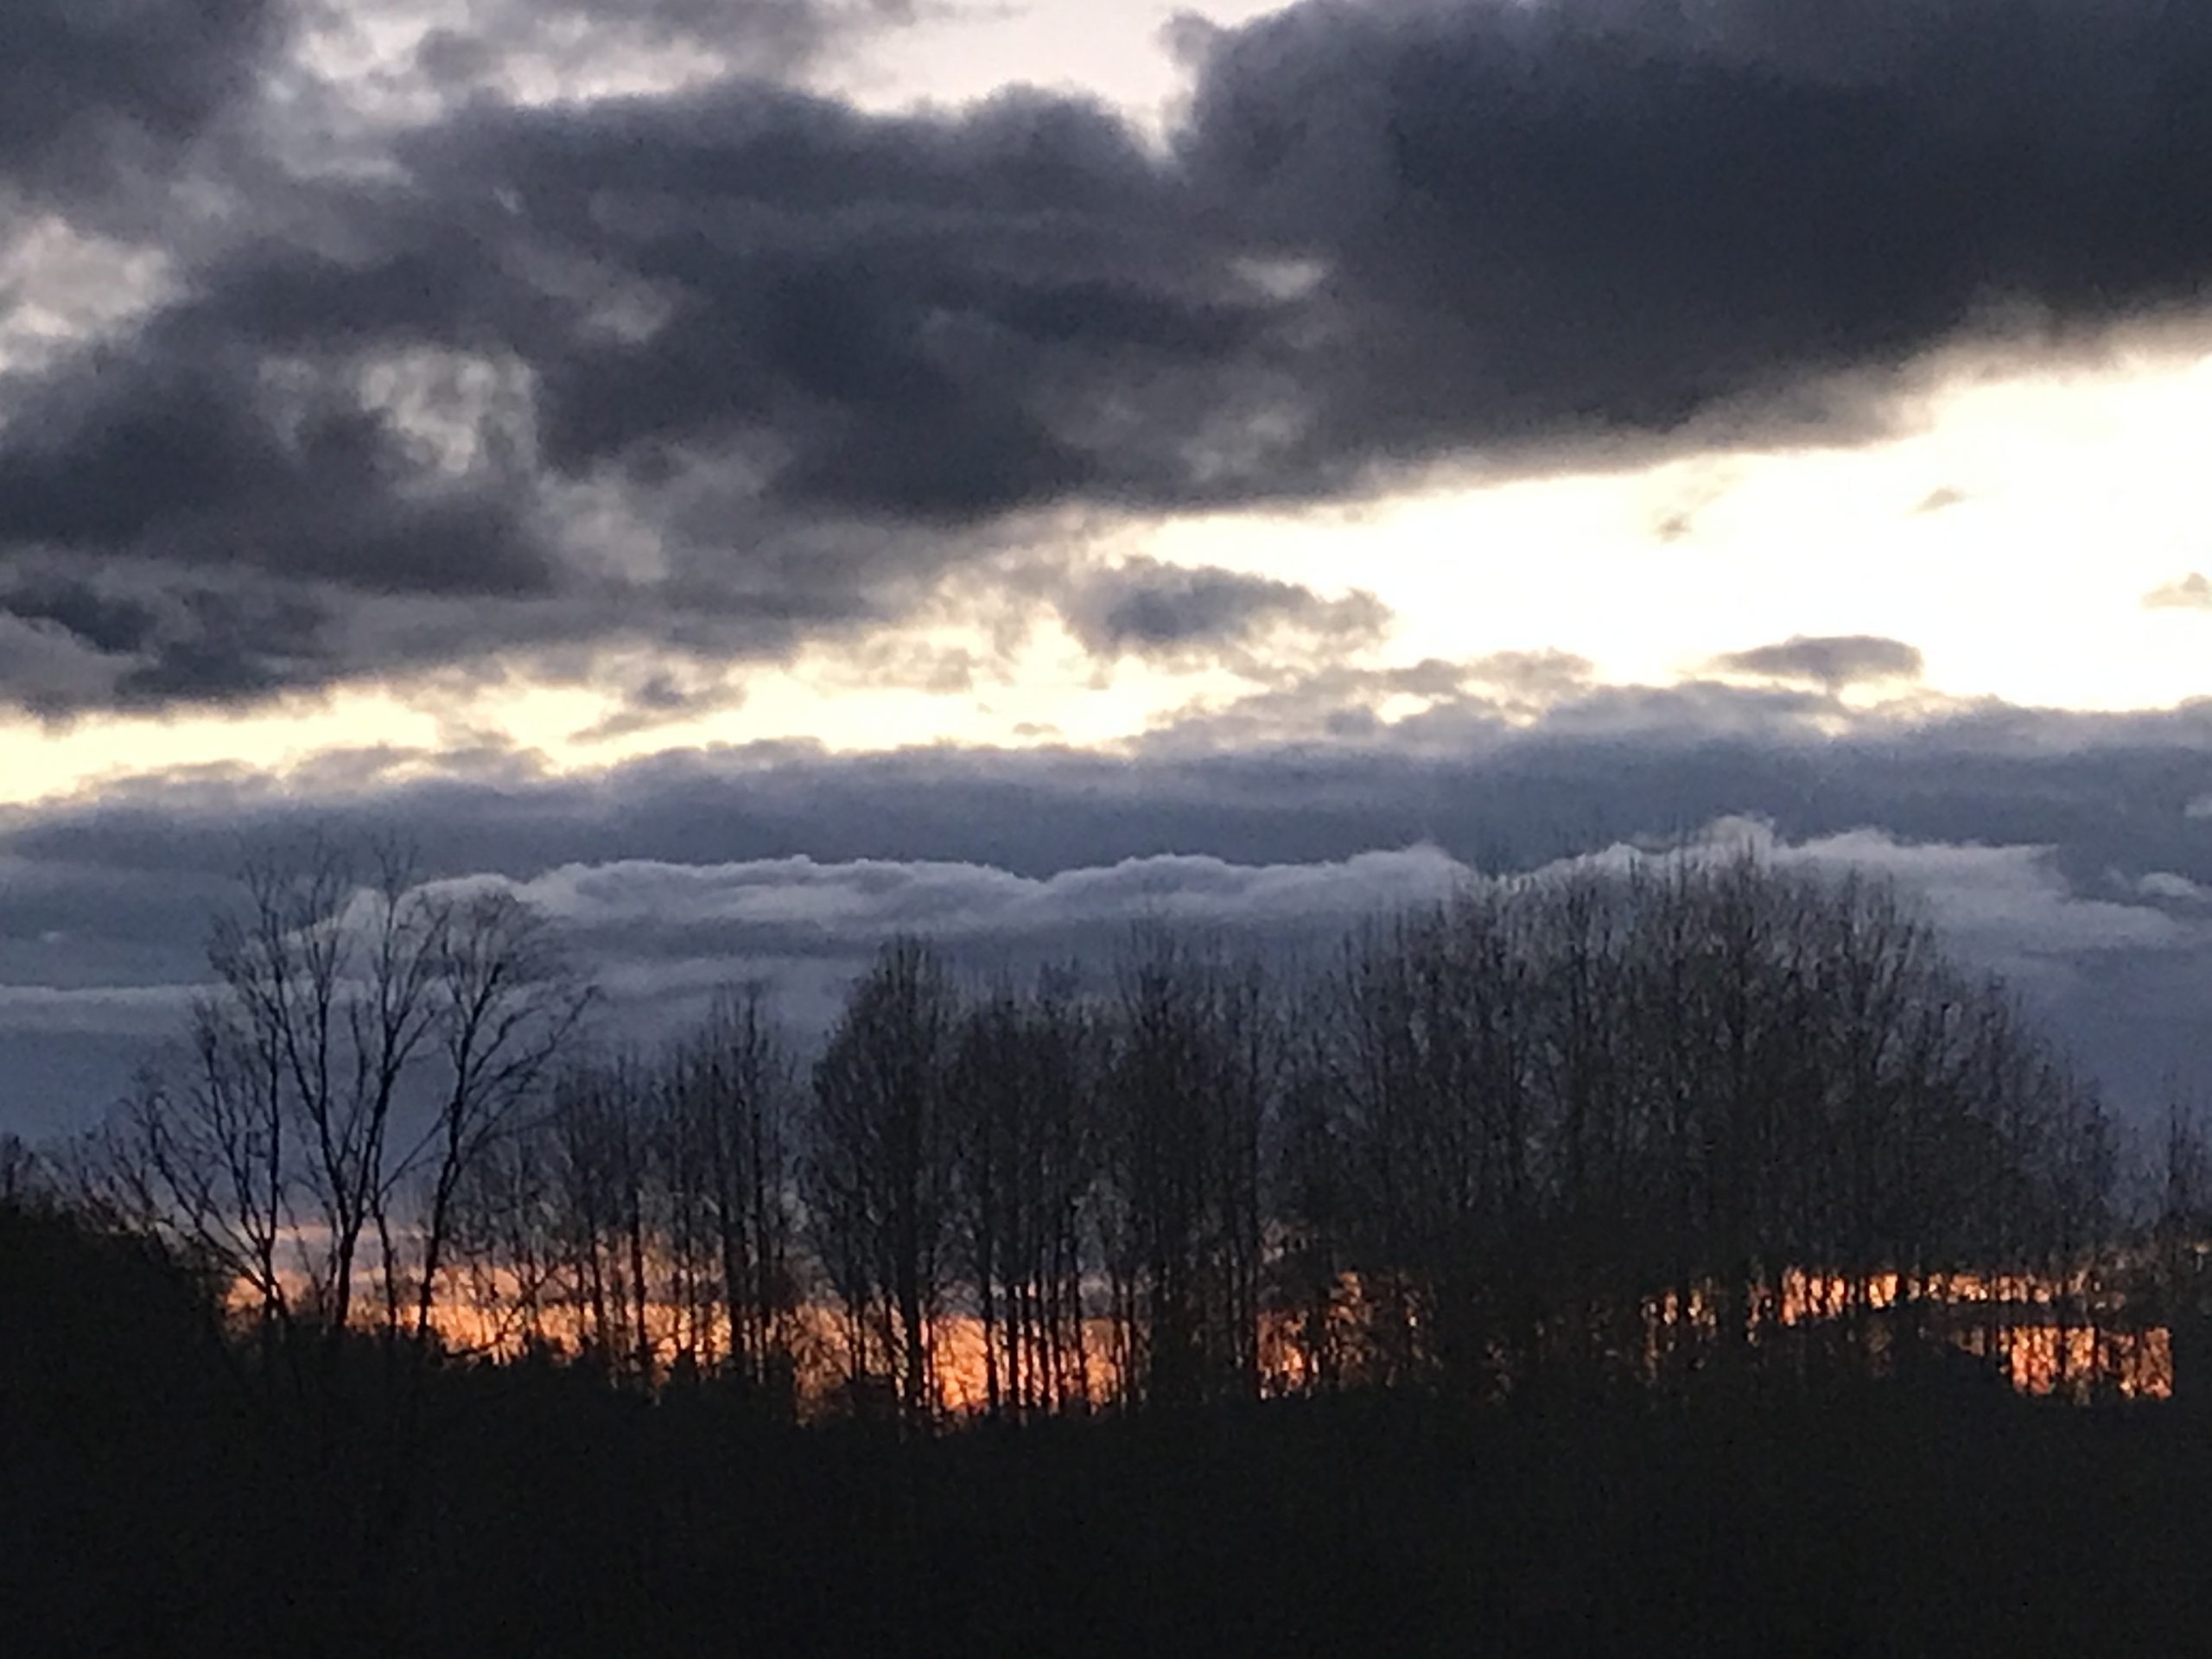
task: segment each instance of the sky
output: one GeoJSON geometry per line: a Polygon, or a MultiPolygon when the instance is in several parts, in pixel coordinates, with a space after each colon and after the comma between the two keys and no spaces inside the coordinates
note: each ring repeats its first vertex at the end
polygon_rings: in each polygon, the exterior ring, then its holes
{"type": "Polygon", "coordinates": [[[2147,0],[1228,0],[1204,8],[1030,0],[13,0],[0,13],[0,1129],[54,1135],[92,1122],[182,1014],[241,859],[304,834],[408,836],[431,875],[508,880],[569,925],[625,1031],[670,1026],[730,980],[760,980],[815,1022],[880,938],[925,927],[980,966],[1103,947],[1144,917],[1288,941],[1490,874],[1644,850],[1758,843],[1781,862],[1878,868],[1920,898],[1963,958],[2005,976],[2139,1122],[2174,1089],[2212,1091],[2212,12],[2147,0]]]}

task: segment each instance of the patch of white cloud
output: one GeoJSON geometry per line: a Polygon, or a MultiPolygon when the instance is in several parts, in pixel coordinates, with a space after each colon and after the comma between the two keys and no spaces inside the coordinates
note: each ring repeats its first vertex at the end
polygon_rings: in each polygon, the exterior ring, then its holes
{"type": "Polygon", "coordinates": [[[2178,874],[2160,871],[2145,874],[2136,884],[2137,890],[2147,898],[2187,905],[2212,904],[2212,890],[2178,874]]]}
{"type": "Polygon", "coordinates": [[[806,857],[705,866],[638,861],[564,866],[512,887],[517,894],[560,920],[589,931],[682,922],[810,931],[830,941],[864,944],[899,931],[915,931],[962,944],[993,938],[1039,938],[1064,929],[1149,920],[1207,926],[1264,923],[1325,923],[1444,897],[1475,874],[1434,847],[1416,847],[1313,864],[1246,866],[1209,856],[1156,856],[1034,878],[986,866],[955,862],[868,861],[825,864],[806,857]]]}
{"type": "MultiPolygon", "coordinates": [[[[124,329],[171,296],[175,287],[172,261],[163,250],[103,237],[75,227],[56,214],[34,216],[0,234],[0,383],[11,374],[34,375],[48,371],[65,354],[124,329]]],[[[0,425],[5,423],[5,405],[0,405],[0,425]]]]}
{"type": "Polygon", "coordinates": [[[315,7],[297,38],[296,66],[364,122],[390,126],[418,124],[438,118],[458,97],[486,92],[518,104],[673,92],[727,73],[728,61],[695,41],[658,41],[613,8],[601,21],[571,10],[548,6],[538,14],[516,4],[473,4],[467,0],[385,0],[378,5],[315,7]]]}
{"type": "Polygon", "coordinates": [[[1234,273],[1264,298],[1281,304],[1306,299],[1327,280],[1330,269],[1325,262],[1310,257],[1250,257],[1234,262],[1234,273]]]}
{"type": "Polygon", "coordinates": [[[358,5],[323,0],[304,5],[289,77],[293,104],[337,109],[367,131],[433,122],[464,99],[480,99],[521,105],[677,94],[738,73],[792,79],[814,70],[829,76],[849,43],[899,29],[920,12],[952,12],[954,6],[918,7],[904,0],[374,0],[358,5]]]}
{"type": "Polygon", "coordinates": [[[534,460],[533,376],[521,361],[423,348],[391,354],[362,365],[356,372],[356,392],[364,410],[380,416],[425,471],[456,479],[515,465],[530,466],[534,460]]]}
{"type": "MultiPolygon", "coordinates": [[[[808,963],[810,1006],[823,985],[855,972],[882,940],[917,933],[973,958],[999,950],[1043,950],[1113,938],[1144,923],[1214,934],[1325,938],[1376,915],[1433,903],[1484,879],[1481,872],[1429,844],[1311,863],[1244,865],[1214,857],[1157,856],[1034,877],[969,862],[874,861],[830,863],[803,857],[703,866],[638,860],[563,866],[523,882],[486,877],[541,908],[606,960],[618,1001],[696,995],[730,982],[781,978],[795,962],[808,963]]],[[[1540,874],[1711,860],[1749,852],[1784,870],[1874,875],[1923,906],[1946,945],[1961,959],[2034,989],[2059,989],[2103,954],[2212,952],[2212,918],[2187,913],[2209,893],[2175,874],[2147,876],[2123,896],[2078,890],[2044,846],[1910,842],[1872,828],[1792,843],[1759,820],[1731,817],[1666,848],[1622,843],[1547,866],[1540,874]]]]}
{"type": "MultiPolygon", "coordinates": [[[[1089,969],[1139,926],[1166,926],[1205,938],[1326,945],[1370,918],[1436,903],[1485,879],[1479,870],[1434,845],[1421,844],[1327,861],[1245,865],[1214,856],[1150,856],[1033,876],[977,862],[874,860],[830,863],[804,857],[700,864],[639,860],[565,864],[526,880],[484,874],[435,884],[447,897],[505,890],[537,906],[569,936],[580,964],[602,988],[607,1034],[648,1040],[674,1031],[726,987],[760,985],[802,1033],[821,1031],[877,947],[897,934],[922,935],[951,951],[965,969],[1080,959],[1089,969]]],[[[2046,847],[1907,842],[1872,828],[1790,842],[1758,819],[1726,818],[1668,846],[1621,843],[1546,866],[1539,875],[1754,855],[1784,870],[1875,875],[1920,905],[1955,958],[2058,1003],[2079,990],[2101,959],[2156,957],[2194,982],[2212,967],[2212,892],[2169,872],[2087,892],[2068,880],[2046,847]]],[[[148,1039],[180,1032],[194,987],[164,984],[58,988],[0,985],[0,1032],[98,1033],[148,1039]]]]}
{"type": "Polygon", "coordinates": [[[1187,100],[1193,47],[1198,47],[1206,25],[1230,26],[1284,9],[1285,0],[925,0],[912,8],[912,24],[896,34],[858,38],[851,49],[815,67],[810,79],[822,88],[871,109],[894,111],[925,106],[955,107],[986,99],[1011,82],[1069,90],[1110,103],[1157,142],[1164,142],[1187,100]]]}
{"type": "MultiPolygon", "coordinates": [[[[1910,842],[1871,827],[1794,843],[1783,840],[1765,821],[1745,817],[1719,820],[1678,845],[1657,850],[1623,843],[1560,862],[1554,869],[1704,860],[1751,854],[1781,868],[1836,875],[1856,871],[1888,881],[1903,895],[1921,903],[1945,946],[1961,958],[2033,990],[2061,990],[2101,955],[2122,952],[2173,954],[2212,950],[2212,921],[2179,917],[2162,906],[2083,893],[2059,868],[2050,846],[1910,842]]],[[[2145,883],[2138,886],[2144,900],[2177,896],[2145,883]]]]}

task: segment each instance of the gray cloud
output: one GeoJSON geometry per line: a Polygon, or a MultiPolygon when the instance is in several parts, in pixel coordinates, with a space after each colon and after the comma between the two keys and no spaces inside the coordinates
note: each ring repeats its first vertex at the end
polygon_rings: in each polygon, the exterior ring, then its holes
{"type": "Polygon", "coordinates": [[[33,569],[0,598],[0,629],[9,635],[2,659],[13,680],[17,702],[48,718],[69,716],[88,704],[156,708],[180,702],[218,702],[318,680],[325,665],[322,635],[328,618],[324,611],[299,593],[266,588],[185,586],[147,588],[143,598],[124,588],[102,589],[54,571],[33,569]]]}
{"type": "MultiPolygon", "coordinates": [[[[1294,864],[1430,840],[1488,868],[1541,861],[1581,843],[1687,830],[1728,815],[1761,815],[1792,840],[1877,825],[1908,840],[2050,846],[2070,880],[2161,871],[2212,885],[2212,848],[2202,830],[2212,767],[2212,702],[2157,715],[2081,715],[1982,705],[1903,721],[1848,713],[1817,694],[1702,685],[1671,689],[1600,688],[1566,696],[1532,723],[1491,705],[1495,692],[1461,664],[1389,672],[1393,693],[1418,684],[1437,709],[1393,726],[1363,727],[1344,741],[1261,743],[1166,728],[1127,754],[939,749],[838,757],[796,743],[670,753],[582,776],[544,778],[526,756],[487,757],[454,775],[390,785],[385,770],[421,757],[371,753],[311,791],[239,767],[107,787],[96,800],[0,812],[0,849],[45,868],[56,859],[98,882],[141,869],[190,870],[212,881],[235,865],[242,844],[325,822],[346,834],[410,830],[447,872],[535,870],[631,857],[702,864],[810,855],[826,861],[913,858],[988,864],[1025,874],[1173,852],[1294,864]]],[[[1356,682],[1339,688],[1348,707],[1365,707],[1376,688],[1356,682]]]]}
{"type": "Polygon", "coordinates": [[[250,92],[283,21],[278,0],[10,0],[0,12],[0,175],[40,196],[66,203],[104,193],[128,174],[165,172],[228,105],[250,92]]]}
{"type": "Polygon", "coordinates": [[[1300,584],[1216,568],[1173,566],[1141,557],[1077,582],[1060,607],[1071,632],[1095,656],[1111,658],[1127,654],[1167,659],[1210,657],[1253,645],[1268,635],[1293,634],[1338,650],[1370,644],[1382,637],[1391,618],[1389,609],[1371,594],[1359,589],[1337,599],[1325,599],[1300,584]]]}
{"type": "MultiPolygon", "coordinates": [[[[113,356],[101,355],[18,404],[0,431],[0,531],[14,547],[141,559],[167,566],[241,569],[361,588],[472,594],[542,591],[549,579],[542,554],[526,543],[494,462],[454,479],[412,452],[402,431],[339,384],[352,365],[342,358],[277,375],[278,359],[250,353],[206,317],[188,310],[166,317],[113,356]]],[[[281,327],[251,292],[238,296],[270,329],[281,327]]]]}
{"type": "Polygon", "coordinates": [[[414,68],[448,96],[503,92],[517,63],[557,73],[586,71],[626,51],[673,51],[719,67],[766,75],[788,76],[855,35],[912,21],[919,9],[914,0],[474,0],[470,3],[432,10],[433,22],[414,50],[414,68]]]}
{"type": "Polygon", "coordinates": [[[136,652],[143,646],[153,634],[157,621],[152,608],[125,597],[104,594],[85,583],[57,574],[29,576],[0,594],[0,610],[27,622],[48,624],[80,641],[94,652],[112,654],[136,652]]]}
{"type": "Polygon", "coordinates": [[[1174,753],[1211,753],[1231,747],[1378,738],[1387,731],[1396,739],[1452,745],[1459,730],[1586,704],[1592,697],[1592,664],[1570,652],[1499,652],[1465,660],[1432,658],[1398,666],[1367,667],[1330,659],[1300,666],[1276,658],[1247,670],[1263,686],[1223,705],[1172,715],[1150,736],[1154,748],[1174,753]],[[1410,701],[1422,707],[1386,728],[1381,711],[1386,704],[1410,701]]]}
{"type": "Polygon", "coordinates": [[[557,867],[512,887],[569,927],[572,938],[595,959],[626,964],[638,985],[667,974],[694,990],[728,978],[752,961],[826,961],[855,972],[883,940],[897,932],[925,932],[956,957],[980,967],[1083,956],[1096,966],[1141,922],[1282,940],[1323,938],[1378,911],[1443,898],[1471,874],[1436,849],[1414,847],[1294,865],[1252,865],[1208,855],[1160,855],[1029,877],[987,865],[945,861],[868,860],[829,864],[804,857],[704,866],[639,861],[557,867]]]}
{"type": "MultiPolygon", "coordinates": [[[[879,928],[922,925],[958,935],[970,966],[1104,949],[1131,917],[1171,912],[1286,940],[1332,926],[1348,907],[1408,893],[1447,865],[1510,872],[1619,846],[1666,846],[1721,821],[1756,819],[1777,846],[1878,866],[1917,885],[1961,952],[2011,975],[2126,1106],[2153,1109],[2169,1070],[2199,1077],[2212,1062],[2202,1009],[2212,998],[2204,779],[2212,776],[2212,702],[2156,715],[2063,715],[1993,706],[1898,721],[1846,714],[1819,696],[1707,686],[1684,692],[1583,691],[1535,718],[1491,706],[1498,690],[1440,673],[1433,716],[1254,747],[1250,733],[1164,732],[1129,755],[941,749],[841,759],[795,745],[665,755],[579,778],[534,774],[527,757],[482,757],[442,777],[392,783],[388,755],[285,784],[240,770],[109,789],[95,800],[0,813],[0,983],[93,991],[190,982],[204,926],[244,852],[321,829],[340,836],[411,835],[438,877],[503,876],[565,906],[632,1002],[701,995],[727,977],[777,977],[822,1007],[879,928]]],[[[87,1046],[76,1013],[51,1036],[26,1017],[0,1036],[0,1075],[51,1078],[52,1099],[0,1103],[16,1121],[79,1121],[124,1082],[138,1039],[87,1046]]]]}
{"type": "MultiPolygon", "coordinates": [[[[1062,445],[1015,408],[893,337],[930,313],[899,286],[964,237],[963,220],[999,215],[1015,244],[1071,265],[1098,255],[1050,223],[1095,162],[1135,212],[1158,180],[1127,132],[1098,111],[1032,98],[967,119],[873,122],[830,104],[753,83],[690,101],[627,101],[600,112],[489,114],[420,141],[412,188],[334,186],[311,219],[339,226],[315,247],[278,237],[213,260],[135,333],[28,387],[0,433],[0,562],[59,563],[108,602],[133,570],[204,587],[212,578],[288,584],[346,624],[232,676],[237,696],[483,652],[629,634],[725,655],[777,655],[808,634],[876,625],[906,607],[950,560],[988,550],[1000,533],[977,524],[1039,494],[1028,469],[1058,467],[1062,445]],[[645,350],[624,344],[635,313],[662,317],[645,350]]],[[[1060,295],[948,265],[947,278],[996,290],[1041,334],[1089,328],[1117,302],[1111,276],[1085,275],[1060,295]]],[[[98,699],[74,678],[14,688],[27,702],[98,699]]],[[[1140,302],[1108,336],[1135,349],[1149,323],[1140,302]]],[[[113,664],[112,698],[149,683],[141,662],[113,664]]]]}
{"type": "Polygon", "coordinates": [[[1891,639],[1872,635],[1797,636],[1781,643],[1722,655],[1711,664],[1720,672],[1814,683],[1833,690],[1863,683],[1919,679],[1925,665],[1919,649],[1891,639]]]}
{"type": "MultiPolygon", "coordinates": [[[[168,696],[237,696],[518,649],[642,639],[736,658],[898,619],[948,567],[1035,531],[1035,514],[1298,501],[1374,482],[1378,468],[1457,459],[1535,467],[1594,437],[1614,459],[1656,445],[1862,436],[1884,426],[1878,380],[1847,378],[1973,332],[1993,308],[2032,308],[2062,336],[2193,299],[2212,260],[2212,224],[2187,207],[2212,192],[2212,14],[2139,0],[2090,7],[2048,0],[1853,0],[1811,27],[1764,3],[1321,4],[1187,41],[1195,78],[1188,121],[1162,156],[1099,107],[1033,91],[957,112],[879,118],[764,80],[727,78],[667,95],[505,105],[454,47],[447,70],[481,89],[330,176],[294,178],[264,156],[234,211],[176,245],[172,297],[135,330],[11,384],[0,447],[0,587],[55,569],[111,612],[150,605],[170,636],[221,635],[188,615],[198,591],[315,624],[167,667],[109,636],[0,665],[0,693],[46,707],[168,696]]],[[[263,8],[211,2],[158,7],[151,54],[44,3],[22,13],[5,75],[46,77],[107,126],[188,137],[262,61],[263,8]]],[[[730,16],[797,50],[846,13],[777,0],[730,16]]],[[[724,18],[721,10],[674,2],[595,22],[680,41],[724,18]]],[[[56,174],[28,120],[12,141],[22,166],[56,174]]],[[[479,21],[494,47],[520,14],[496,6],[479,21]]]]}
{"type": "Polygon", "coordinates": [[[2212,232],[2184,207],[2212,176],[2200,128],[2212,118],[2212,18],[2147,0],[2090,7],[2057,0],[1926,6],[1911,0],[1858,0],[1812,13],[1745,0],[1685,9],[1662,0],[1556,0],[1531,5],[1300,6],[1217,39],[1200,79],[1185,152],[1217,195],[1248,201],[1281,250],[1327,264],[1307,447],[1338,455],[1392,456],[1583,425],[1658,432],[1744,401],[1769,428],[1836,412],[1804,391],[1824,371],[1886,364],[1968,327],[1990,303],[2026,301],[2075,322],[2191,297],[2212,247],[2212,232]]]}
{"type": "Polygon", "coordinates": [[[745,701],[743,686],[732,683],[725,673],[685,665],[657,667],[612,686],[619,700],[616,709],[589,728],[573,734],[581,742],[601,741],[653,729],[712,712],[735,708],[745,701]]]}
{"type": "Polygon", "coordinates": [[[423,143],[417,168],[509,192],[515,214],[491,227],[509,247],[554,250],[627,273],[659,315],[643,335],[570,339],[546,367],[541,426],[552,463],[571,471],[698,442],[769,450],[761,493],[782,505],[957,523],[1039,502],[1113,493],[1166,500],[1185,492],[1183,446],[1196,435],[1176,401],[1209,398],[1255,339],[1264,308],[1236,293],[1198,209],[1114,117],[1077,102],[1011,93],[963,118],[868,119],[831,104],[746,85],[657,105],[475,118],[423,143]],[[1101,429],[1096,411],[1116,401],[1133,405],[1101,429]]]}

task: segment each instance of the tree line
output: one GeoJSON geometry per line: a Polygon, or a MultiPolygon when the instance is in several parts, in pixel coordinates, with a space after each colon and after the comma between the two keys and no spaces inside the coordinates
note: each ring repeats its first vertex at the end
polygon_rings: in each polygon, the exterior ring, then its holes
{"type": "Polygon", "coordinates": [[[1963,1294],[1993,1323],[2032,1285],[2043,1319],[2087,1324],[2097,1317],[2096,1256],[2115,1224],[2116,1134],[2104,1106],[1999,985],[1951,962],[1928,923],[1881,881],[1786,871],[1752,855],[1630,862],[1475,885],[1442,906],[1375,918],[1322,957],[1274,961],[1160,926],[1136,930],[1111,963],[976,981],[918,937],[888,942],[810,1051],[757,991],[729,994],[696,1031],[654,1052],[592,1039],[589,995],[548,925],[503,889],[423,887],[398,860],[361,873],[327,849],[252,874],[245,908],[214,932],[212,981],[178,1053],[147,1077],[79,1163],[105,1211],[219,1280],[263,1384],[310,1399],[359,1339],[425,1364],[470,1351],[568,1358],[632,1385],[708,1377],[779,1414],[823,1408],[929,1423],[954,1399],[1018,1419],[1377,1386],[1478,1399],[1531,1391],[1685,1388],[1696,1377],[1894,1363],[1956,1332],[1963,1294]]]}
{"type": "Polygon", "coordinates": [[[405,859],[321,849],[251,871],[182,1034],[94,1135],[42,1157],[0,1135],[0,1606],[38,1651],[682,1652],[932,1653],[1185,1651],[2012,1651],[2193,1641],[2207,1453],[2201,1413],[2054,1411],[2010,1395],[1993,1371],[2008,1325],[2094,1379],[2111,1331],[2166,1321],[2183,1381],[2212,1363],[2202,1306],[2212,1147],[2186,1112],[2168,1125],[2148,1228],[2122,1203],[2117,1125],[1999,985],[1949,961],[1926,921],[1882,883],[1734,856],[1599,861],[1375,918],[1319,952],[1259,954],[1192,931],[1141,927],[1107,957],[1031,976],[976,974],[923,938],[886,944],[819,1035],[785,1027],[767,995],[740,988],[664,1045],[615,1041],[556,927],[499,884],[423,882],[405,859]],[[1025,1432],[931,1433],[966,1412],[1025,1432]]]}

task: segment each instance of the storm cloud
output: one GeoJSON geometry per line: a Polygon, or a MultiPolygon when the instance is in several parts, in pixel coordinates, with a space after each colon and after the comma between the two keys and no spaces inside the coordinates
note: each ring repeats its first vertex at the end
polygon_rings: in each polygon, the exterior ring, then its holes
{"type": "MultiPolygon", "coordinates": [[[[1194,33],[1189,113],[1163,151],[1100,105],[1033,90],[944,113],[873,115],[757,73],[808,54],[838,10],[775,3],[729,15],[781,45],[673,92],[519,105],[458,35],[440,46],[448,92],[423,119],[356,131],[346,168],[289,166],[273,116],[232,209],[175,245],[166,297],[121,330],[0,384],[0,588],[76,586],[79,614],[153,618],[137,635],[109,627],[0,657],[0,694],[35,708],[229,697],[622,638],[747,659],[897,621],[949,570],[1009,541],[1051,544],[1050,518],[1325,499],[1440,462],[1522,471],[1678,445],[1853,440],[1888,429],[1888,372],[1929,348],[2022,326],[2066,337],[2195,302],[2212,251],[2212,18],[2197,7],[2044,0],[1859,0],[1808,16],[1747,0],[1689,10],[1650,0],[1344,5],[1313,1],[1236,29],[1194,33]]],[[[168,0],[153,9],[11,8],[0,51],[0,165],[60,205],[92,200],[131,143],[183,144],[271,69],[284,18],[248,0],[168,0]]],[[[724,14],[686,3],[621,22],[679,44],[724,14]]]]}
{"type": "Polygon", "coordinates": [[[9,181],[40,199],[67,204],[96,200],[131,173],[163,171],[231,105],[249,99],[282,33],[285,10],[280,0],[10,0],[0,12],[0,201],[9,181]]]}

